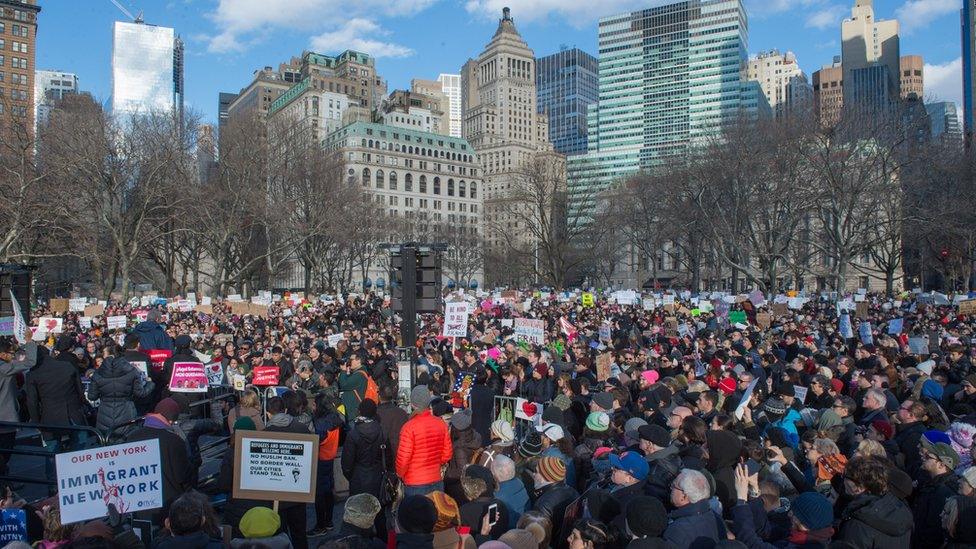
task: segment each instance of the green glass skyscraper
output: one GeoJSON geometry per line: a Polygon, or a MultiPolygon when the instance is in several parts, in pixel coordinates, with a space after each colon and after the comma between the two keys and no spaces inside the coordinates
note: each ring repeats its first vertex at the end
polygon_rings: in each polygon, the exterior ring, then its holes
{"type": "Polygon", "coordinates": [[[758,83],[745,79],[748,28],[747,15],[741,0],[658,0],[648,9],[602,18],[599,22],[599,101],[588,110],[588,153],[568,159],[569,184],[574,210],[585,214],[591,209],[594,191],[602,190],[621,178],[662,164],[667,158],[683,154],[694,140],[719,130],[722,125],[744,114],[772,116],[758,83]]]}

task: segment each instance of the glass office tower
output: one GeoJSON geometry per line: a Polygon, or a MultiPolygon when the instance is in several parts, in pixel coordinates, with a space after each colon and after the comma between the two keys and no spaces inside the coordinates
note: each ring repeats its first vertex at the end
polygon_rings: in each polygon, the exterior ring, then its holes
{"type": "Polygon", "coordinates": [[[183,43],[175,34],[174,29],[138,23],[116,22],[114,26],[112,68],[112,111],[117,117],[155,110],[176,110],[177,114],[182,115],[183,107],[183,43]]]}
{"type": "Polygon", "coordinates": [[[537,110],[548,115],[549,125],[549,138],[555,150],[568,156],[587,153],[587,107],[598,100],[598,89],[597,60],[591,55],[577,48],[563,49],[561,52],[536,59],[537,110]]]}

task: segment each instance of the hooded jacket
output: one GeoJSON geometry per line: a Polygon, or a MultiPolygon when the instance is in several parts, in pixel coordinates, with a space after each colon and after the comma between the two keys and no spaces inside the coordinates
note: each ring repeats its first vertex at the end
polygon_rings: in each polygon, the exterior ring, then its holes
{"type": "Polygon", "coordinates": [[[722,503],[723,509],[730,510],[735,505],[736,495],[733,470],[740,456],[742,444],[738,436],[731,432],[719,430],[721,431],[707,431],[706,437],[709,456],[706,467],[715,479],[717,496],[722,503]]]}
{"type": "Polygon", "coordinates": [[[910,547],[913,524],[913,516],[907,505],[890,493],[883,496],[879,496],[865,493],[857,496],[844,508],[840,521],[839,531],[835,539],[848,542],[862,549],[897,549],[910,547]]]}
{"type": "Polygon", "coordinates": [[[105,361],[93,374],[87,392],[88,400],[99,401],[96,425],[99,430],[106,432],[114,428],[138,417],[134,399],[146,398],[152,391],[155,385],[149,380],[144,381],[141,373],[124,358],[115,357],[105,361]]]}
{"type": "Polygon", "coordinates": [[[385,443],[385,438],[379,422],[374,419],[357,418],[353,428],[345,440],[340,462],[343,473],[349,481],[349,494],[367,493],[379,497],[381,478],[383,471],[383,451],[381,447],[385,443]]]}
{"type": "Polygon", "coordinates": [[[156,322],[147,320],[139,323],[135,326],[132,332],[140,339],[139,347],[144,350],[155,350],[160,349],[173,350],[173,344],[172,340],[165,331],[162,325],[156,322]]]}

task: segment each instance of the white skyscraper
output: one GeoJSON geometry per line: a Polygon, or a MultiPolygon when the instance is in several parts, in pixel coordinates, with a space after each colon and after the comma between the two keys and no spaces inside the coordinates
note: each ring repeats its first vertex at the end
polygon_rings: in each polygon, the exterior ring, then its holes
{"type": "Polygon", "coordinates": [[[183,43],[171,28],[138,23],[116,22],[114,26],[112,68],[112,110],[115,115],[129,115],[152,110],[176,110],[181,116],[183,108],[183,43]]]}
{"type": "Polygon", "coordinates": [[[35,124],[40,127],[47,122],[51,108],[66,95],[79,92],[77,74],[58,71],[38,70],[35,73],[35,91],[34,95],[35,105],[35,124]]]}
{"type": "Polygon", "coordinates": [[[792,113],[803,112],[807,109],[812,108],[813,100],[813,88],[800,68],[794,53],[789,51],[783,54],[776,50],[763,52],[756,56],[749,59],[746,67],[748,79],[759,83],[764,94],[776,117],[780,118],[792,113]]]}
{"type": "Polygon", "coordinates": [[[461,126],[462,122],[461,77],[459,74],[440,74],[436,80],[442,84],[442,93],[449,99],[449,135],[453,137],[461,137],[462,133],[461,126]]]}

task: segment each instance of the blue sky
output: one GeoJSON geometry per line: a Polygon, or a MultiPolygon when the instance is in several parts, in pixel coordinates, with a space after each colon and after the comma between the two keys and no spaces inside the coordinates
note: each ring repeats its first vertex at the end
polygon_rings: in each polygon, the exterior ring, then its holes
{"type": "MultiPolygon", "coordinates": [[[[538,56],[558,51],[561,45],[575,46],[596,54],[598,17],[648,7],[663,0],[129,0],[117,0],[135,14],[142,10],[148,23],[174,27],[186,42],[186,103],[207,121],[216,120],[218,91],[238,91],[249,82],[255,69],[284,61],[306,49],[332,54],[351,47],[378,56],[378,72],[388,80],[390,90],[408,87],[411,78],[434,78],[441,72],[456,72],[469,57],[477,56],[493,33],[503,5],[510,6],[519,30],[538,56]]],[[[78,74],[82,88],[103,101],[109,97],[111,82],[111,23],[125,18],[110,0],[38,0],[43,9],[39,21],[37,68],[64,70],[78,74]]],[[[840,53],[840,22],[849,12],[854,0],[745,0],[750,20],[749,54],[774,48],[794,51],[808,75],[840,53]]],[[[960,103],[961,89],[960,0],[874,0],[877,19],[897,18],[902,24],[901,53],[922,55],[926,63],[926,96],[960,103]]]]}

